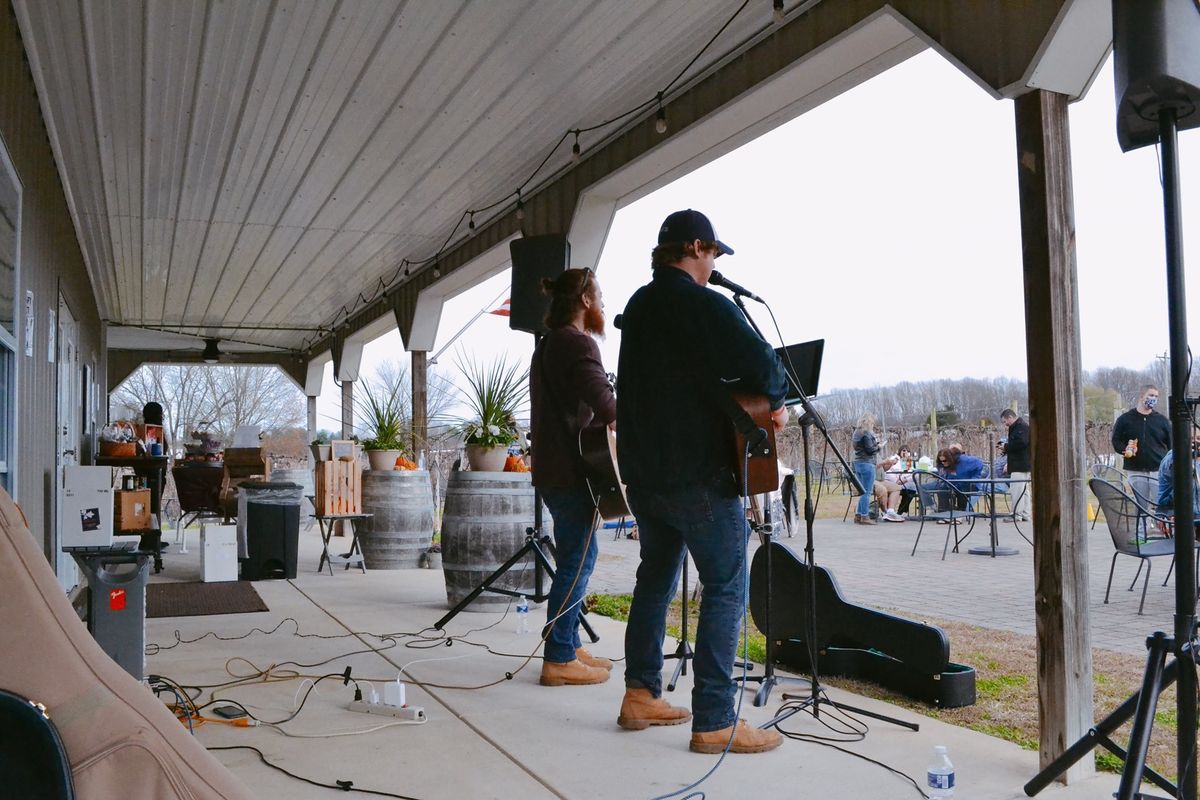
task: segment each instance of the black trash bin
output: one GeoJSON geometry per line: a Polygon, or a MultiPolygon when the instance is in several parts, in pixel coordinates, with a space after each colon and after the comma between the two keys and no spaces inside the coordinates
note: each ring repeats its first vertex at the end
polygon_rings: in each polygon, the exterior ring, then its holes
{"type": "Polygon", "coordinates": [[[152,554],[120,552],[100,553],[71,553],[86,576],[89,595],[88,602],[87,627],[100,647],[118,664],[137,680],[142,681],[144,674],[146,588],[152,554]]]}
{"type": "Polygon", "coordinates": [[[297,572],[297,559],[300,511],[303,487],[292,482],[249,481],[241,484],[239,496],[239,535],[245,543],[245,553],[241,564],[240,579],[251,581],[276,578],[295,579],[297,572]]]}

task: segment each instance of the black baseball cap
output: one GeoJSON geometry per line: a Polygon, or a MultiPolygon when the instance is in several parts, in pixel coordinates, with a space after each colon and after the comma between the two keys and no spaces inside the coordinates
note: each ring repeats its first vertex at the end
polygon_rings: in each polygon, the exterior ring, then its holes
{"type": "Polygon", "coordinates": [[[733,255],[734,250],[719,240],[709,219],[702,213],[693,209],[686,209],[670,214],[661,225],[658,237],[658,244],[681,242],[692,242],[698,240],[715,242],[721,254],[733,255]]]}

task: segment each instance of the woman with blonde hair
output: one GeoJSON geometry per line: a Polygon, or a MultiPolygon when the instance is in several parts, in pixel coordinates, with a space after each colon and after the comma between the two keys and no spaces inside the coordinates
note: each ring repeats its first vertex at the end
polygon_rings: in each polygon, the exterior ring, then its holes
{"type": "Polygon", "coordinates": [[[876,467],[880,446],[874,432],[875,418],[871,413],[865,413],[858,421],[852,437],[854,456],[853,467],[855,476],[865,491],[859,498],[854,520],[855,524],[870,525],[877,523],[869,517],[870,499],[875,485],[876,467]]]}

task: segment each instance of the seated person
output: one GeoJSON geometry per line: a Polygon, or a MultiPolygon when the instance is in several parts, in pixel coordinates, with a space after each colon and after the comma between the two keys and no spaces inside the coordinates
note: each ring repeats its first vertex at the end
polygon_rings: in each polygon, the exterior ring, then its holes
{"type": "Polygon", "coordinates": [[[951,495],[953,495],[953,503],[955,510],[966,510],[968,498],[963,494],[977,491],[979,486],[970,480],[982,477],[986,474],[986,466],[981,459],[963,452],[960,446],[953,445],[939,451],[937,457],[937,473],[956,487],[960,493],[952,493],[947,490],[935,492],[938,498],[939,510],[950,510],[951,495]]]}
{"type": "Polygon", "coordinates": [[[890,479],[888,471],[894,468],[899,462],[898,457],[893,456],[876,465],[876,479],[873,487],[879,509],[885,509],[881,514],[881,518],[890,522],[903,522],[907,519],[896,512],[897,506],[901,496],[901,486],[896,482],[890,479]]]}
{"type": "MultiPolygon", "coordinates": [[[[1174,478],[1173,473],[1174,451],[1170,450],[1160,464],[1158,476],[1158,494],[1157,503],[1158,513],[1164,515],[1169,519],[1174,520],[1174,478]]],[[[1193,505],[1195,517],[1200,522],[1200,488],[1196,482],[1196,470],[1197,462],[1200,458],[1200,428],[1193,426],[1192,431],[1191,456],[1193,464],[1192,470],[1193,476],[1193,505]]],[[[1169,527],[1164,522],[1161,526],[1163,534],[1170,535],[1169,527]]]]}
{"type": "Polygon", "coordinates": [[[900,490],[900,501],[897,509],[898,515],[903,517],[908,513],[912,500],[917,494],[913,480],[913,472],[915,468],[915,459],[910,449],[906,447],[901,447],[896,455],[887,461],[894,462],[887,470],[887,479],[897,484],[900,490]]]}

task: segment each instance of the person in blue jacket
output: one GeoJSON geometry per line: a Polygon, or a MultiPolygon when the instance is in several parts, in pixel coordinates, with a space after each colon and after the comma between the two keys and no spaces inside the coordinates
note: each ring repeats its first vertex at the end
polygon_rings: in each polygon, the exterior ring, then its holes
{"type": "MultiPolygon", "coordinates": [[[[960,492],[967,493],[978,491],[980,487],[970,479],[986,477],[986,465],[980,458],[968,454],[955,446],[939,450],[937,457],[937,473],[954,485],[960,492]]],[[[963,494],[953,493],[953,502],[955,510],[966,510],[967,499],[963,494]]],[[[948,506],[943,506],[942,501],[948,501],[951,491],[940,492],[939,505],[943,510],[948,510],[948,506]]]]}

